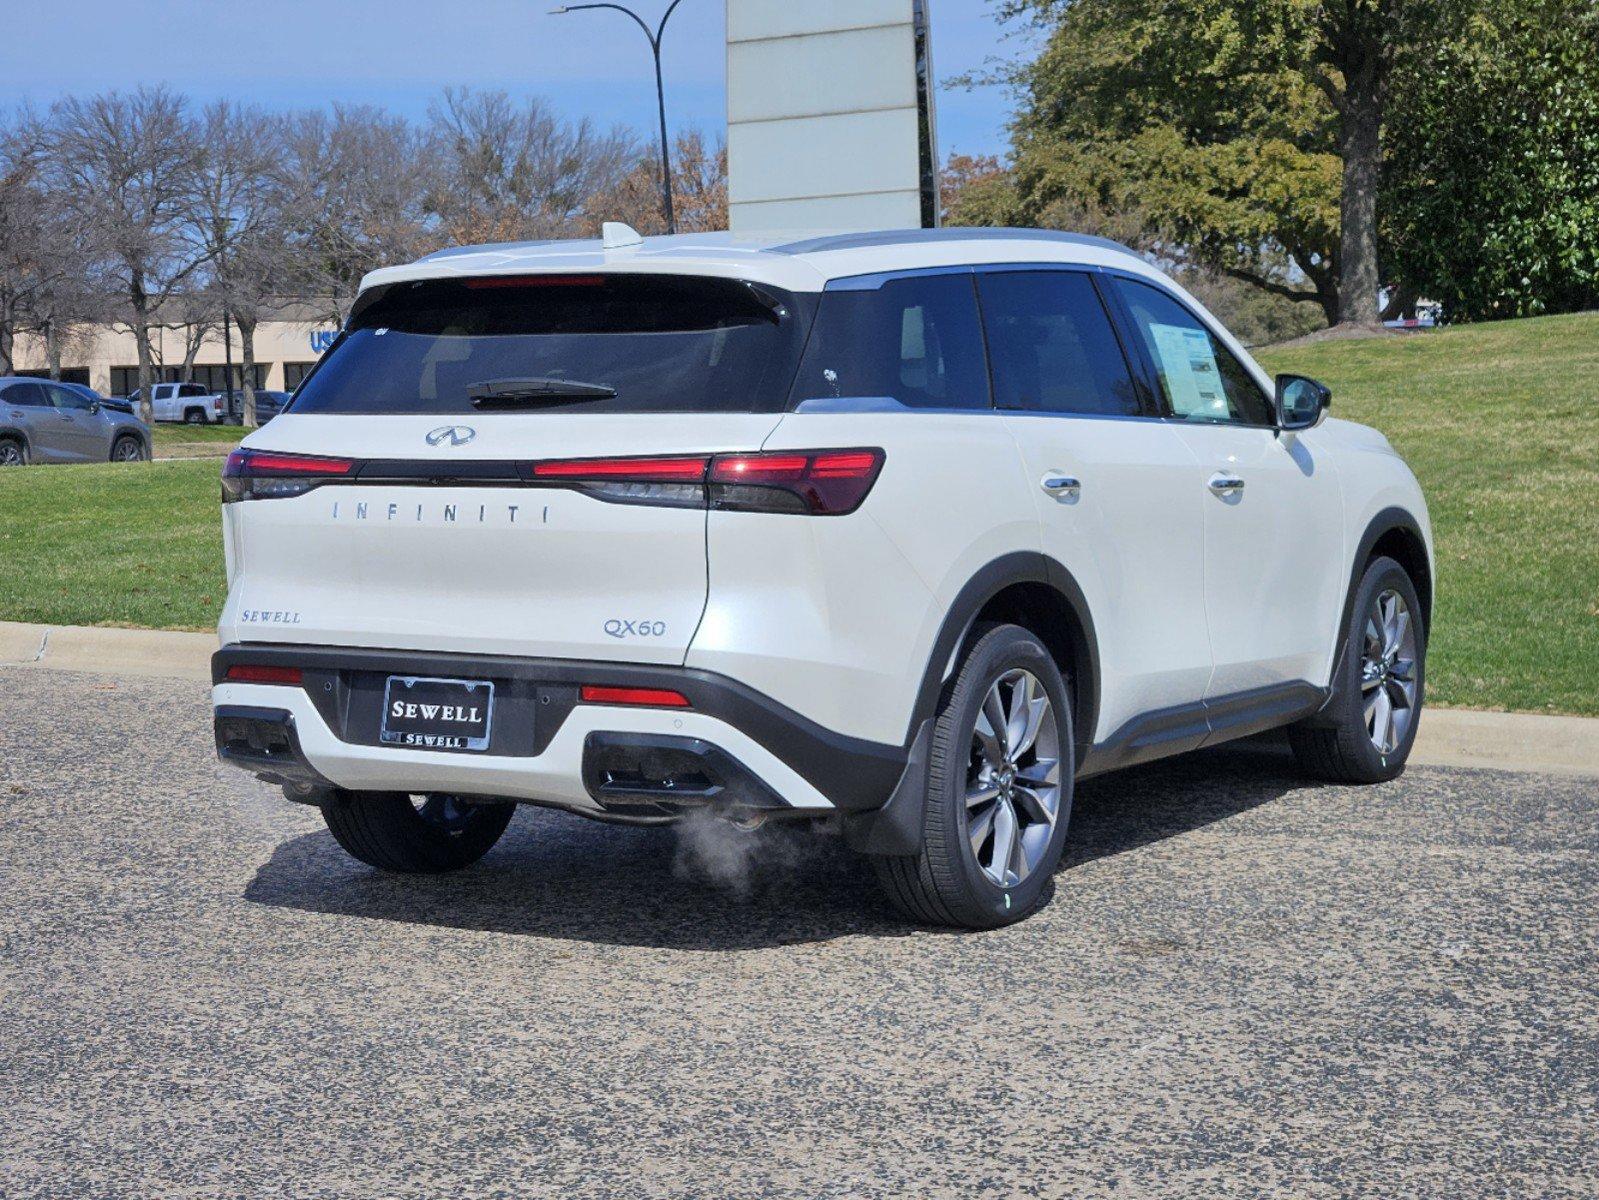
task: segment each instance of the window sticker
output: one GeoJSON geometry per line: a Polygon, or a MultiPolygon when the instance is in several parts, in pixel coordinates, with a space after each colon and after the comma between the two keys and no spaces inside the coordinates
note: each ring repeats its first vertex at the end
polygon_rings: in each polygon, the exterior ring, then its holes
{"type": "Polygon", "coordinates": [[[1214,349],[1209,336],[1205,331],[1188,327],[1151,323],[1150,328],[1159,361],[1158,365],[1175,415],[1186,418],[1227,420],[1230,413],[1214,349]]]}

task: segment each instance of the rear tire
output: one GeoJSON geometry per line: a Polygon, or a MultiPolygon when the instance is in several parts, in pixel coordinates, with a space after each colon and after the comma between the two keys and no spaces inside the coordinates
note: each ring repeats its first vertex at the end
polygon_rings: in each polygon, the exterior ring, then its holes
{"type": "Polygon", "coordinates": [[[356,793],[341,791],[330,794],[320,805],[327,827],[341,847],[355,858],[380,870],[404,874],[440,873],[461,869],[478,861],[499,841],[516,809],[513,803],[463,803],[458,797],[441,795],[418,797],[421,806],[405,793],[356,793]]]}
{"type": "Polygon", "coordinates": [[[207,423],[207,419],[203,410],[199,409],[187,409],[184,415],[184,422],[188,424],[202,425],[207,423]]]}
{"type": "Polygon", "coordinates": [[[1324,711],[1286,731],[1298,764],[1311,777],[1330,782],[1371,784],[1393,779],[1403,771],[1419,727],[1424,691],[1426,635],[1420,604],[1412,580],[1399,563],[1385,556],[1370,561],[1357,587],[1331,698],[1324,711]]]}
{"type": "Polygon", "coordinates": [[[0,439],[0,468],[15,466],[26,466],[29,460],[26,444],[17,439],[8,437],[0,439]]]}
{"type": "Polygon", "coordinates": [[[922,847],[916,855],[874,857],[877,876],[895,907],[908,918],[926,924],[988,929],[1019,921],[1037,910],[1062,855],[1071,808],[1075,764],[1072,717],[1065,680],[1049,652],[1032,632],[1015,624],[980,628],[938,713],[932,737],[922,847]]]}

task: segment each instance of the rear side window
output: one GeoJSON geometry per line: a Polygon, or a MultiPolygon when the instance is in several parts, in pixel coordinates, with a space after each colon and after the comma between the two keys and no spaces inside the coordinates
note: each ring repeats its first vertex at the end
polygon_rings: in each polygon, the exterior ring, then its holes
{"type": "Polygon", "coordinates": [[[1190,312],[1159,288],[1119,277],[1115,280],[1157,374],[1172,416],[1198,422],[1274,425],[1270,401],[1236,357],[1190,312]]]}
{"type": "Polygon", "coordinates": [[[979,285],[997,408],[1093,415],[1141,415],[1141,409],[1128,368],[1105,310],[1090,279],[1081,272],[1045,271],[981,273],[979,285]]]}
{"type": "Polygon", "coordinates": [[[34,407],[41,408],[50,406],[43,388],[37,383],[21,383],[12,385],[3,392],[5,403],[22,407],[34,407]]]}
{"type": "Polygon", "coordinates": [[[474,412],[486,383],[501,393],[523,389],[523,395],[495,405],[497,412],[753,412],[781,410],[799,358],[805,313],[794,296],[732,280],[699,277],[605,274],[588,276],[491,277],[394,285],[359,308],[346,333],[302,386],[292,407],[296,414],[461,414],[474,412]]]}
{"type": "Polygon", "coordinates": [[[812,334],[795,386],[793,401],[842,398],[890,398],[912,408],[989,409],[991,401],[972,275],[963,273],[908,277],[892,280],[873,290],[831,290],[823,294],[812,334]]]}

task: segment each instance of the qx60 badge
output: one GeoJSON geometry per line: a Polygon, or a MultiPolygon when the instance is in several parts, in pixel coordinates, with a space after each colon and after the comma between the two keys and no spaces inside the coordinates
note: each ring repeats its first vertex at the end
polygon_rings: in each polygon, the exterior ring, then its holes
{"type": "Polygon", "coordinates": [[[472,441],[477,434],[474,428],[462,425],[438,427],[425,435],[425,442],[432,447],[447,445],[454,447],[462,446],[472,441]]]}

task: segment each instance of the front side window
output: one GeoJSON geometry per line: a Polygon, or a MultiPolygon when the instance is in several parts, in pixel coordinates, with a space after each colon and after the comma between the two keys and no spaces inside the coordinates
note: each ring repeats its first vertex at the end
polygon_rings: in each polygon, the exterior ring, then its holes
{"type": "Polygon", "coordinates": [[[486,407],[524,413],[762,412],[782,410],[799,352],[804,314],[793,297],[733,280],[688,276],[599,274],[583,276],[492,277],[396,284],[360,307],[345,335],[296,395],[295,414],[467,414],[486,407]]]}
{"type": "Polygon", "coordinates": [[[895,278],[872,290],[831,290],[824,293],[792,397],[794,405],[810,399],[889,398],[914,409],[989,409],[991,401],[972,274],[957,273],[895,278]]]}
{"type": "Polygon", "coordinates": [[[980,274],[979,285],[997,408],[1092,415],[1141,415],[1140,403],[1112,326],[1091,280],[1082,272],[1027,270],[980,274]]]}
{"type": "Polygon", "coordinates": [[[88,399],[69,389],[46,385],[46,390],[49,398],[56,408],[63,410],[88,411],[92,404],[88,399]]]}
{"type": "Polygon", "coordinates": [[[1114,281],[1129,310],[1157,376],[1170,413],[1179,419],[1197,422],[1232,423],[1273,426],[1271,403],[1244,366],[1196,317],[1162,290],[1143,283],[1118,277],[1114,281]]]}

